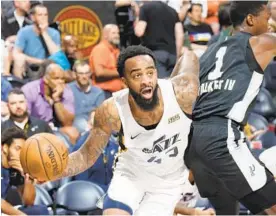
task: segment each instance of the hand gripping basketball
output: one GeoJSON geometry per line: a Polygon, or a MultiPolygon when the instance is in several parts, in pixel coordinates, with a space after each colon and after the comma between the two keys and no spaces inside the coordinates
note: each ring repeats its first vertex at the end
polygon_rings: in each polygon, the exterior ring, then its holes
{"type": "Polygon", "coordinates": [[[55,179],[61,178],[62,174],[65,169],[67,165],[68,159],[68,150],[65,144],[56,136],[52,134],[48,133],[40,133],[32,136],[26,140],[25,144],[22,149],[20,155],[20,160],[24,173],[28,173],[33,179],[37,179],[39,182],[50,181],[57,180],[55,179]]]}

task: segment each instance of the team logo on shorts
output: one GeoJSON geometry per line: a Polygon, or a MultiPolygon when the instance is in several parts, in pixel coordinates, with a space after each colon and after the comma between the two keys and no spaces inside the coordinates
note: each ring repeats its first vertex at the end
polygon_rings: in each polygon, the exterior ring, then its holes
{"type": "Polygon", "coordinates": [[[101,38],[102,28],[102,24],[98,16],[93,11],[86,7],[77,5],[73,5],[75,6],[70,6],[63,9],[58,13],[54,19],[54,21],[58,21],[60,24],[62,39],[66,35],[72,35],[78,38],[78,47],[80,51],[85,58],[88,58],[90,54],[93,47],[99,42],[101,38]]]}

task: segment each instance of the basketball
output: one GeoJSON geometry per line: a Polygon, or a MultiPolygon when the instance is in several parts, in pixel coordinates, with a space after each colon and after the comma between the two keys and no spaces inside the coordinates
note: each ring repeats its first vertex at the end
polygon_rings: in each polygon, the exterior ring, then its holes
{"type": "Polygon", "coordinates": [[[20,153],[20,160],[24,173],[28,173],[32,178],[36,178],[39,181],[51,181],[60,178],[63,172],[67,165],[68,159],[68,150],[65,144],[56,136],[52,134],[48,133],[39,133],[41,134],[36,134],[27,139],[20,153]]]}

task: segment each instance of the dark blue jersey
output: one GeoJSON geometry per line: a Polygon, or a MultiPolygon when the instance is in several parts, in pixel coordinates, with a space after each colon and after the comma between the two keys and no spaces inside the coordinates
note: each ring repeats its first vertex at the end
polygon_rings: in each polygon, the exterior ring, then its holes
{"type": "Polygon", "coordinates": [[[263,80],[263,71],[257,62],[254,55],[249,42],[251,35],[247,33],[241,32],[233,36],[229,37],[224,41],[211,45],[200,59],[200,89],[199,96],[194,107],[193,116],[194,121],[215,116],[219,116],[228,118],[240,123],[244,123],[247,118],[247,114],[259,91],[263,80]]]}

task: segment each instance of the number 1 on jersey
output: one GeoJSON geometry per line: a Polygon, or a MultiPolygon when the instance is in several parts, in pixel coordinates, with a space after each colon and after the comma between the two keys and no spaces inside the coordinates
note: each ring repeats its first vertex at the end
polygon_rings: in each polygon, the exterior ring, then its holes
{"type": "Polygon", "coordinates": [[[226,52],[227,48],[225,45],[224,47],[222,47],[217,51],[216,56],[217,60],[215,64],[215,68],[214,71],[210,72],[208,75],[208,80],[215,80],[221,77],[223,73],[223,71],[221,71],[223,64],[223,59],[226,52]]]}

